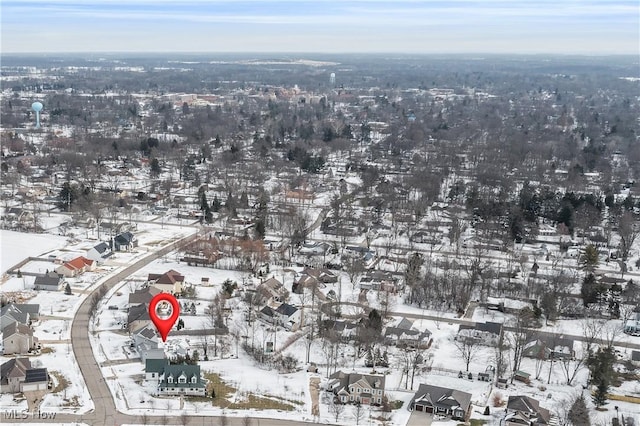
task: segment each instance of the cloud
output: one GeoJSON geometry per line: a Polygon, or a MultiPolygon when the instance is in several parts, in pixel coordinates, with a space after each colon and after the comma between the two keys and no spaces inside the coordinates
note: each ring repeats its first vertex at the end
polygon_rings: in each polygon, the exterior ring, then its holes
{"type": "Polygon", "coordinates": [[[388,51],[399,49],[469,49],[486,52],[510,48],[515,53],[523,49],[557,50],[560,46],[573,54],[577,48],[587,51],[593,46],[603,53],[622,49],[630,53],[638,53],[640,8],[637,1],[565,0],[400,0],[393,1],[377,0],[186,0],[177,2],[173,0],[9,0],[2,3],[2,42],[4,51],[32,50],[38,47],[45,50],[76,50],[90,39],[95,47],[114,51],[131,48],[133,44],[140,50],[162,48],[158,40],[162,39],[168,50],[178,43],[200,46],[200,37],[212,37],[226,39],[225,46],[246,51],[255,50],[256,45],[275,51],[319,48],[319,40],[332,39],[336,50],[342,46],[365,50],[384,47],[388,51]],[[48,35],[35,42],[34,28],[48,35]],[[127,42],[119,36],[125,29],[131,41],[127,42]],[[172,32],[165,40],[159,36],[166,32],[172,32]]]}

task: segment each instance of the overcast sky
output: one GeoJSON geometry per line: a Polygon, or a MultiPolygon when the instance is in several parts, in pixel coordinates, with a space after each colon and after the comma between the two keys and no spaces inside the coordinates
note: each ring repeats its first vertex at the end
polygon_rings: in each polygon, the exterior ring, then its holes
{"type": "Polygon", "coordinates": [[[3,53],[20,52],[313,52],[486,53],[640,54],[640,2],[636,0],[438,0],[397,0],[391,1],[329,0],[252,0],[1,0],[1,45],[3,53]]]}

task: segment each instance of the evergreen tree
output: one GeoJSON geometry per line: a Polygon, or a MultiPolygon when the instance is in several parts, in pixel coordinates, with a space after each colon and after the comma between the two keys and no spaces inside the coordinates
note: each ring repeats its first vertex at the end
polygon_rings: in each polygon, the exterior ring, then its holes
{"type": "Polygon", "coordinates": [[[262,239],[264,238],[266,232],[267,212],[268,198],[267,194],[263,192],[260,197],[257,208],[256,213],[256,219],[254,225],[255,230],[257,238],[262,239]]]}
{"type": "Polygon", "coordinates": [[[569,419],[573,425],[590,426],[590,422],[589,415],[585,400],[582,394],[576,398],[572,405],[568,414],[569,419]]]}
{"type": "Polygon", "coordinates": [[[228,212],[230,217],[236,217],[236,211],[237,205],[235,200],[230,191],[228,195],[227,199],[225,203],[225,208],[226,208],[228,212]]]}
{"type": "Polygon", "coordinates": [[[586,246],[583,254],[581,255],[580,262],[581,266],[585,269],[589,271],[593,271],[597,267],[599,260],[599,255],[597,249],[592,243],[586,246]]]}
{"type": "Polygon", "coordinates": [[[607,394],[609,389],[609,385],[606,380],[600,380],[597,384],[596,389],[593,395],[592,399],[597,408],[604,406],[607,402],[607,394]]]}
{"type": "Polygon", "coordinates": [[[218,195],[215,195],[210,207],[210,208],[212,212],[217,212],[219,211],[221,207],[221,203],[217,196],[218,195]]]}
{"type": "Polygon", "coordinates": [[[151,161],[150,166],[150,171],[151,175],[157,177],[161,172],[162,171],[157,158],[153,158],[151,161]]]}
{"type": "Polygon", "coordinates": [[[583,301],[584,307],[591,303],[596,303],[599,297],[603,290],[603,286],[599,283],[597,281],[593,273],[589,273],[583,280],[581,290],[581,294],[583,301]]]}
{"type": "Polygon", "coordinates": [[[248,196],[245,190],[241,194],[239,201],[239,206],[242,208],[248,208],[249,206],[248,196]]]}
{"type": "Polygon", "coordinates": [[[66,283],[64,291],[65,296],[66,295],[71,295],[72,293],[72,291],[69,283],[66,283]]]}

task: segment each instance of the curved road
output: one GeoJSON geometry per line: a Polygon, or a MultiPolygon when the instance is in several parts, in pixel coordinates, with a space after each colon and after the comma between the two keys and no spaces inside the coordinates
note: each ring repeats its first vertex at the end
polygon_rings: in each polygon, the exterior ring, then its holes
{"type": "Polygon", "coordinates": [[[170,244],[155,252],[148,255],[110,277],[85,298],[74,317],[71,330],[71,338],[73,350],[95,408],[89,413],[80,415],[57,413],[54,419],[26,419],[21,421],[31,421],[41,423],[85,423],[93,425],[148,424],[175,425],[207,425],[216,424],[232,426],[256,425],[265,426],[293,426],[309,424],[305,422],[263,418],[251,418],[247,424],[247,419],[236,417],[211,416],[197,415],[181,415],[169,416],[162,414],[133,416],[121,413],[117,410],[114,399],[95,358],[89,338],[89,323],[91,315],[90,311],[92,295],[100,288],[105,287],[107,291],[126,278],[151,262],[191,241],[197,237],[197,232],[170,244]]]}

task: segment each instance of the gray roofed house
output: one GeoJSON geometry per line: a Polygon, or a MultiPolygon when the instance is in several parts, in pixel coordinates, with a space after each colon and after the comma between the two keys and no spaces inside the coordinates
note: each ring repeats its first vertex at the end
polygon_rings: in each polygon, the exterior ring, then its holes
{"type": "Polygon", "coordinates": [[[16,307],[21,310],[19,311],[25,312],[29,314],[30,320],[38,320],[40,311],[40,305],[38,304],[14,304],[12,305],[16,307]]]}
{"type": "Polygon", "coordinates": [[[35,349],[36,349],[38,340],[33,334],[33,330],[26,325],[16,322],[12,322],[2,329],[3,339],[4,355],[19,354],[25,354],[35,349]]]}
{"type": "Polygon", "coordinates": [[[87,251],[86,257],[90,259],[100,263],[104,262],[107,258],[113,254],[111,249],[108,244],[104,242],[100,242],[100,243],[96,245],[87,251]]]}
{"type": "Polygon", "coordinates": [[[545,335],[528,342],[525,345],[522,352],[523,356],[538,359],[548,359],[552,358],[557,359],[571,359],[575,354],[574,349],[574,340],[554,335],[545,335]]]}
{"type": "Polygon", "coordinates": [[[132,233],[127,231],[128,232],[123,232],[119,234],[113,238],[113,251],[127,251],[132,248],[137,246],[137,241],[132,233]]]}
{"type": "Polygon", "coordinates": [[[418,391],[415,393],[409,405],[409,409],[429,413],[445,415],[457,420],[466,420],[471,413],[471,394],[469,393],[453,389],[424,384],[420,384],[418,391]]]}
{"type": "Polygon", "coordinates": [[[20,310],[17,306],[13,304],[9,304],[1,308],[0,315],[0,328],[3,329],[10,324],[17,322],[24,324],[28,324],[30,320],[29,314],[20,310]]]}
{"type": "Polygon", "coordinates": [[[39,304],[17,304],[11,303],[0,308],[0,328],[3,328],[16,321],[23,324],[29,325],[31,321],[37,320],[39,317],[39,311],[40,307],[39,304]]]}
{"type": "Polygon", "coordinates": [[[544,426],[550,424],[551,416],[549,410],[540,407],[537,400],[527,396],[510,396],[508,400],[504,425],[507,426],[520,426],[524,425],[531,426],[544,426]]]}
{"type": "Polygon", "coordinates": [[[157,359],[153,358],[148,358],[144,361],[145,365],[145,380],[157,382],[159,381],[159,377],[163,370],[165,365],[167,364],[167,360],[164,358],[157,359]]]}
{"type": "Polygon", "coordinates": [[[166,362],[160,376],[158,383],[158,393],[162,395],[193,395],[204,396],[206,392],[205,386],[205,382],[201,376],[200,366],[183,364],[173,365],[166,362]]]}
{"type": "Polygon", "coordinates": [[[300,314],[299,309],[289,304],[282,303],[275,309],[275,313],[278,317],[280,322],[283,326],[289,330],[293,329],[300,321],[300,314]]]}
{"type": "Polygon", "coordinates": [[[130,333],[132,333],[141,328],[151,323],[151,321],[148,310],[148,306],[145,304],[140,304],[135,306],[130,307],[128,314],[127,322],[127,326],[130,333]]]}
{"type": "Polygon", "coordinates": [[[376,405],[381,404],[384,397],[385,385],[385,375],[371,375],[352,373],[347,373],[338,371],[329,377],[329,381],[327,385],[327,390],[332,392],[338,399],[341,403],[360,403],[366,405],[376,405]]]}
{"type": "Polygon", "coordinates": [[[36,290],[57,291],[61,291],[64,281],[64,276],[59,274],[53,270],[48,273],[43,275],[36,276],[34,283],[34,287],[36,290]]]}
{"type": "Polygon", "coordinates": [[[20,391],[20,385],[25,379],[27,370],[31,368],[31,364],[29,359],[25,357],[21,358],[13,358],[4,363],[0,367],[0,393],[15,393],[20,391]]]}
{"type": "Polygon", "coordinates": [[[475,323],[475,326],[464,324],[460,324],[457,338],[474,340],[481,344],[491,346],[495,346],[498,342],[503,332],[503,323],[485,322],[487,323],[475,323]]]}
{"type": "Polygon", "coordinates": [[[129,294],[128,303],[130,305],[149,304],[154,296],[162,292],[159,289],[151,286],[149,286],[129,294]]]}

